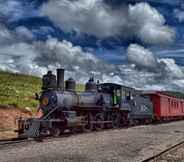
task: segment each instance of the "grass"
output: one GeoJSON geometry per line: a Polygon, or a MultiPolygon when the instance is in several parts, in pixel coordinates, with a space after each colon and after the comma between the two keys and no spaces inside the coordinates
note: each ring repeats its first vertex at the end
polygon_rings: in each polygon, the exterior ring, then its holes
{"type": "Polygon", "coordinates": [[[15,74],[7,72],[0,72],[0,104],[3,105],[9,105],[11,106],[23,108],[28,107],[32,109],[34,109],[38,104],[38,100],[37,102],[34,98],[34,95],[35,93],[40,91],[41,87],[41,79],[37,77],[19,74],[15,74]]]}
{"type": "Polygon", "coordinates": [[[83,92],[85,90],[85,86],[82,84],[77,84],[76,86],[76,90],[80,92],[83,92]]]}
{"type": "MultiPolygon", "coordinates": [[[[34,99],[35,93],[39,93],[41,90],[41,78],[33,76],[31,76],[20,74],[16,74],[8,72],[4,72],[0,71],[0,105],[6,105],[22,108],[28,107],[33,111],[35,110],[39,103],[34,99]]],[[[78,84],[76,89],[78,90],[76,91],[83,91],[84,89],[84,85],[80,84],[78,84]]]]}

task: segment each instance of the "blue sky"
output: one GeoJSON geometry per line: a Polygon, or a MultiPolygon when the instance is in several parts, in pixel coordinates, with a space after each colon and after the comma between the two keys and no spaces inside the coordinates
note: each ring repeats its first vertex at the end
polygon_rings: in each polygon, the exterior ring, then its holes
{"type": "MultiPolygon", "coordinates": [[[[73,75],[72,71],[80,71],[81,78],[88,77],[87,73],[90,73],[90,69],[82,72],[78,69],[85,67],[90,63],[91,71],[104,76],[103,80],[112,81],[114,76],[116,82],[120,82],[124,84],[129,84],[141,88],[176,89],[183,84],[184,46],[184,0],[123,0],[49,0],[5,0],[0,2],[0,47],[4,47],[1,54],[1,60],[9,58],[8,66],[6,61],[0,61],[1,69],[6,70],[17,71],[23,73],[29,73],[39,75],[36,69],[40,69],[43,73],[49,68],[53,69],[59,66],[64,66],[68,71],[68,75],[73,75]],[[129,81],[125,82],[124,76],[122,76],[125,72],[121,68],[127,69],[127,75],[131,70],[131,75],[137,75],[137,78],[144,76],[143,80],[139,82],[129,81]],[[163,86],[168,77],[172,80],[176,80],[177,84],[173,82],[163,86]],[[54,58],[47,54],[48,49],[55,53],[54,58]],[[21,58],[18,64],[15,64],[16,60],[13,58],[21,58]],[[66,52],[58,52],[57,48],[61,49],[66,52]],[[96,59],[100,62],[98,66],[93,64],[97,63],[96,59]],[[54,49],[50,47],[56,42],[54,49]],[[160,77],[167,73],[165,78],[160,77]],[[18,49],[17,54],[13,49],[18,49]],[[149,79],[150,74],[154,79],[149,79]],[[28,67],[23,63],[27,62],[28,67]],[[67,64],[72,63],[72,67],[67,64]],[[106,71],[103,69],[107,66],[106,71]]],[[[85,80],[78,77],[79,80],[85,80]]]]}

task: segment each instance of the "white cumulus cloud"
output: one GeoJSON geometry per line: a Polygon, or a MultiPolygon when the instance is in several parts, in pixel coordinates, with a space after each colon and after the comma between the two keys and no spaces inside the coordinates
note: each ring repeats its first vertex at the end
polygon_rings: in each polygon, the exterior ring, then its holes
{"type": "Polygon", "coordinates": [[[137,3],[134,5],[125,5],[118,8],[113,9],[109,6],[102,0],[79,0],[75,1],[67,0],[50,0],[42,6],[41,10],[42,14],[48,16],[55,24],[59,26],[66,31],[72,31],[74,30],[80,33],[86,33],[90,35],[94,35],[99,38],[102,38],[118,36],[123,36],[131,38],[132,36],[136,36],[144,42],[150,44],[171,43],[175,36],[175,31],[164,23],[166,23],[164,18],[156,9],[152,7],[147,3],[137,3]]]}
{"type": "Polygon", "coordinates": [[[27,17],[32,17],[36,15],[37,15],[37,11],[34,9],[33,4],[34,3],[26,3],[26,1],[22,2],[24,1],[18,0],[0,0],[0,17],[6,20],[6,21],[9,20],[7,21],[12,21],[27,17]]]}
{"type": "Polygon", "coordinates": [[[131,22],[134,26],[135,29],[137,29],[137,31],[135,31],[135,35],[137,32],[138,37],[144,42],[152,44],[169,43],[170,43],[174,40],[175,34],[174,30],[165,24],[165,22],[166,22],[164,18],[156,9],[152,7],[147,3],[138,3],[135,5],[129,5],[129,15],[131,22]]]}
{"type": "Polygon", "coordinates": [[[21,39],[29,40],[33,40],[34,36],[32,32],[33,31],[31,31],[27,28],[23,26],[18,26],[15,30],[18,38],[19,37],[21,39]]]}
{"type": "Polygon", "coordinates": [[[127,52],[127,56],[129,63],[131,63],[135,65],[136,67],[140,68],[160,74],[160,77],[163,78],[183,78],[184,76],[184,74],[181,68],[175,63],[174,59],[168,58],[163,58],[161,59],[157,58],[157,56],[148,49],[145,48],[137,44],[132,44],[128,47],[127,52]]]}
{"type": "Polygon", "coordinates": [[[174,59],[169,58],[165,58],[163,59],[159,59],[159,62],[163,64],[165,64],[165,71],[169,74],[174,78],[183,78],[184,76],[184,74],[180,67],[176,64],[174,59]]]}
{"type": "Polygon", "coordinates": [[[12,41],[13,37],[12,33],[2,24],[0,22],[0,44],[4,44],[9,43],[12,41]]]}
{"type": "Polygon", "coordinates": [[[86,82],[91,74],[95,74],[96,79],[98,79],[102,82],[112,82],[121,84],[142,89],[151,89],[184,90],[183,84],[184,80],[182,68],[175,64],[174,60],[170,59],[162,59],[154,58],[154,54],[150,51],[138,45],[130,45],[129,50],[129,60],[136,65],[135,67],[129,64],[122,65],[116,66],[118,65],[108,64],[103,61],[96,58],[92,52],[86,52],[79,46],[75,46],[70,42],[65,40],[61,41],[53,38],[48,38],[48,40],[44,42],[38,41],[28,41],[27,36],[32,35],[29,30],[24,27],[19,28],[15,31],[11,31],[1,24],[0,25],[0,50],[0,69],[5,70],[27,74],[30,74],[40,76],[45,73],[49,69],[55,71],[59,67],[64,67],[66,70],[66,79],[71,76],[79,82],[84,83],[86,82]],[[158,70],[154,71],[149,69],[153,69],[156,67],[158,70]],[[138,66],[143,69],[134,68],[138,66]]]}
{"type": "MultiPolygon", "coordinates": [[[[123,21],[120,23],[119,17],[115,17],[114,14],[107,5],[104,4],[102,0],[79,0],[75,1],[65,0],[53,0],[43,5],[43,6],[41,10],[43,14],[48,16],[58,25],[66,31],[70,31],[75,30],[81,33],[86,33],[94,35],[100,37],[106,37],[115,35],[120,33],[121,30],[119,30],[123,21]]],[[[122,19],[124,19],[123,16],[122,19]]]]}
{"type": "Polygon", "coordinates": [[[183,10],[175,9],[173,13],[174,13],[174,16],[180,23],[184,21],[184,11],[183,10]]]}
{"type": "Polygon", "coordinates": [[[127,51],[127,55],[128,61],[134,64],[138,67],[143,68],[156,69],[158,64],[157,60],[153,53],[147,49],[146,49],[143,47],[137,44],[132,44],[128,47],[127,51]]]}

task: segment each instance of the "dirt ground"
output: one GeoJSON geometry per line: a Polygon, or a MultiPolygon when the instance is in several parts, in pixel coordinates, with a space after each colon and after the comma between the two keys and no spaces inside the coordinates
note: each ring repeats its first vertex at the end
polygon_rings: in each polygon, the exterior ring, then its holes
{"type": "Polygon", "coordinates": [[[17,135],[18,134],[13,131],[17,129],[17,125],[16,120],[17,118],[22,117],[26,118],[32,116],[31,112],[26,111],[22,109],[12,107],[4,106],[0,106],[0,140],[3,139],[13,138],[17,136],[17,135]]]}
{"type": "Polygon", "coordinates": [[[168,148],[184,140],[184,121],[179,121],[165,124],[141,126],[133,127],[126,129],[119,129],[100,132],[94,132],[87,134],[73,135],[69,137],[65,137],[56,140],[46,141],[42,143],[36,142],[26,144],[22,144],[15,146],[11,146],[0,148],[0,162],[139,162],[159,153],[168,148]]]}

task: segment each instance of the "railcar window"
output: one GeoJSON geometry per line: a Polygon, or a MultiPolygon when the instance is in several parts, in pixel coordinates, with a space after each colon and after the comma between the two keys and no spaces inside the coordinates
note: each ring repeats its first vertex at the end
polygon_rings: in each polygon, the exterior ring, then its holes
{"type": "Polygon", "coordinates": [[[131,99],[131,95],[130,91],[126,91],[126,99],[129,100],[131,99]]]}
{"type": "Polygon", "coordinates": [[[117,90],[117,96],[120,97],[121,95],[121,91],[119,90],[117,90]]]}
{"type": "Polygon", "coordinates": [[[122,99],[125,99],[126,97],[126,93],[124,89],[122,89],[122,99]]]}

